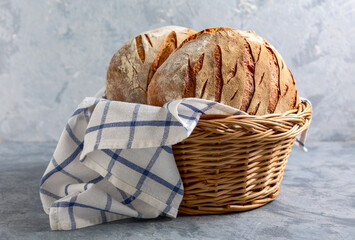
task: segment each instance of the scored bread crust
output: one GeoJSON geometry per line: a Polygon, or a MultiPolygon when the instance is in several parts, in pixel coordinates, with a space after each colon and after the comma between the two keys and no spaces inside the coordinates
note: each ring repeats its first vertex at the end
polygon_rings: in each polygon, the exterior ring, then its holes
{"type": "Polygon", "coordinates": [[[195,33],[193,30],[178,26],[168,26],[141,33],[128,41],[115,53],[111,60],[107,71],[106,82],[106,96],[108,100],[131,102],[145,104],[147,98],[146,93],[148,84],[158,68],[168,57],[185,39],[195,33]]]}
{"type": "Polygon", "coordinates": [[[300,101],[292,74],[275,48],[251,30],[247,32],[228,28],[214,28],[202,31],[186,39],[170,57],[159,68],[154,75],[148,87],[147,100],[148,104],[160,106],[167,102],[188,97],[196,97],[216,101],[237,108],[254,115],[262,115],[270,113],[280,113],[297,107],[300,101]]]}

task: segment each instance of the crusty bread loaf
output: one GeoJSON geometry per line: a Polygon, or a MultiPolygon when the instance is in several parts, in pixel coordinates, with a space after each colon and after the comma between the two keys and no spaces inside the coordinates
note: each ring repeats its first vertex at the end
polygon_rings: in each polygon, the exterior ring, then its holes
{"type": "Polygon", "coordinates": [[[189,97],[202,98],[215,101],[238,108],[251,114],[260,115],[283,112],[295,108],[300,102],[293,77],[280,55],[270,44],[253,32],[247,32],[226,28],[214,28],[202,31],[186,39],[179,47],[159,68],[154,75],[148,87],[147,102],[152,105],[160,106],[169,101],[189,97]]]}
{"type": "Polygon", "coordinates": [[[177,47],[184,40],[195,32],[187,28],[176,26],[168,26],[145,32],[133,38],[124,44],[115,54],[112,58],[108,68],[106,82],[106,91],[107,99],[111,100],[141,103],[146,103],[147,95],[146,97],[147,86],[157,69],[177,47]]]}

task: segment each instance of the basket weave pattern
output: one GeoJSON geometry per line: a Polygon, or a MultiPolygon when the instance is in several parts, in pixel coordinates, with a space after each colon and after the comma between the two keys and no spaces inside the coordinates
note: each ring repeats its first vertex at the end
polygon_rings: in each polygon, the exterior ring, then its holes
{"type": "Polygon", "coordinates": [[[309,103],[302,102],[297,109],[280,114],[272,114],[261,116],[240,115],[234,116],[208,115],[202,116],[192,134],[182,142],[173,146],[173,150],[176,161],[184,186],[184,196],[178,213],[194,215],[199,214],[216,214],[254,209],[274,200],[279,193],[281,183],[289,154],[298,134],[305,130],[310,125],[312,109],[309,103]]]}

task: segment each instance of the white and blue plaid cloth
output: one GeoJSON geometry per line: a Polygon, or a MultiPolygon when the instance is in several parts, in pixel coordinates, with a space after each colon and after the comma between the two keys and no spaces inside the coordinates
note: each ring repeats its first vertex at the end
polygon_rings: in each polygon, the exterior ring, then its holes
{"type": "MultiPolygon", "coordinates": [[[[84,99],[70,118],[60,138],[53,156],[40,182],[40,195],[44,210],[49,215],[50,225],[53,230],[70,230],[130,217],[143,218],[153,218],[163,215],[171,217],[176,217],[183,194],[183,185],[174,158],[171,146],[187,138],[195,127],[201,114],[218,114],[233,115],[246,113],[228,106],[207,100],[190,98],[171,102],[161,107],[114,101],[109,101],[100,97],[89,97],[84,99]]],[[[304,146],[305,133],[300,137],[304,146]]],[[[96,96],[103,96],[103,90],[96,96]]]]}

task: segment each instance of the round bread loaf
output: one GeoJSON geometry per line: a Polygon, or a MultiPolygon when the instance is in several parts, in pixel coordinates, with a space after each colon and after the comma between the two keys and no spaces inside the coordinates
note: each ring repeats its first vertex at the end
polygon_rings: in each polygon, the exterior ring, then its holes
{"type": "Polygon", "coordinates": [[[168,26],[146,32],[144,32],[128,41],[116,52],[112,58],[108,68],[106,82],[106,96],[109,100],[130,102],[146,104],[147,95],[146,95],[147,87],[151,79],[158,68],[179,45],[181,43],[188,37],[194,34],[195,32],[187,28],[176,26],[168,26]]]}
{"type": "Polygon", "coordinates": [[[270,113],[279,113],[296,108],[300,101],[292,74],[277,51],[268,43],[254,32],[250,31],[246,32],[228,28],[213,28],[204,30],[186,39],[170,57],[160,67],[154,75],[148,87],[147,102],[152,105],[160,106],[169,101],[190,97],[196,97],[216,101],[239,109],[253,115],[262,115],[270,113]]]}

